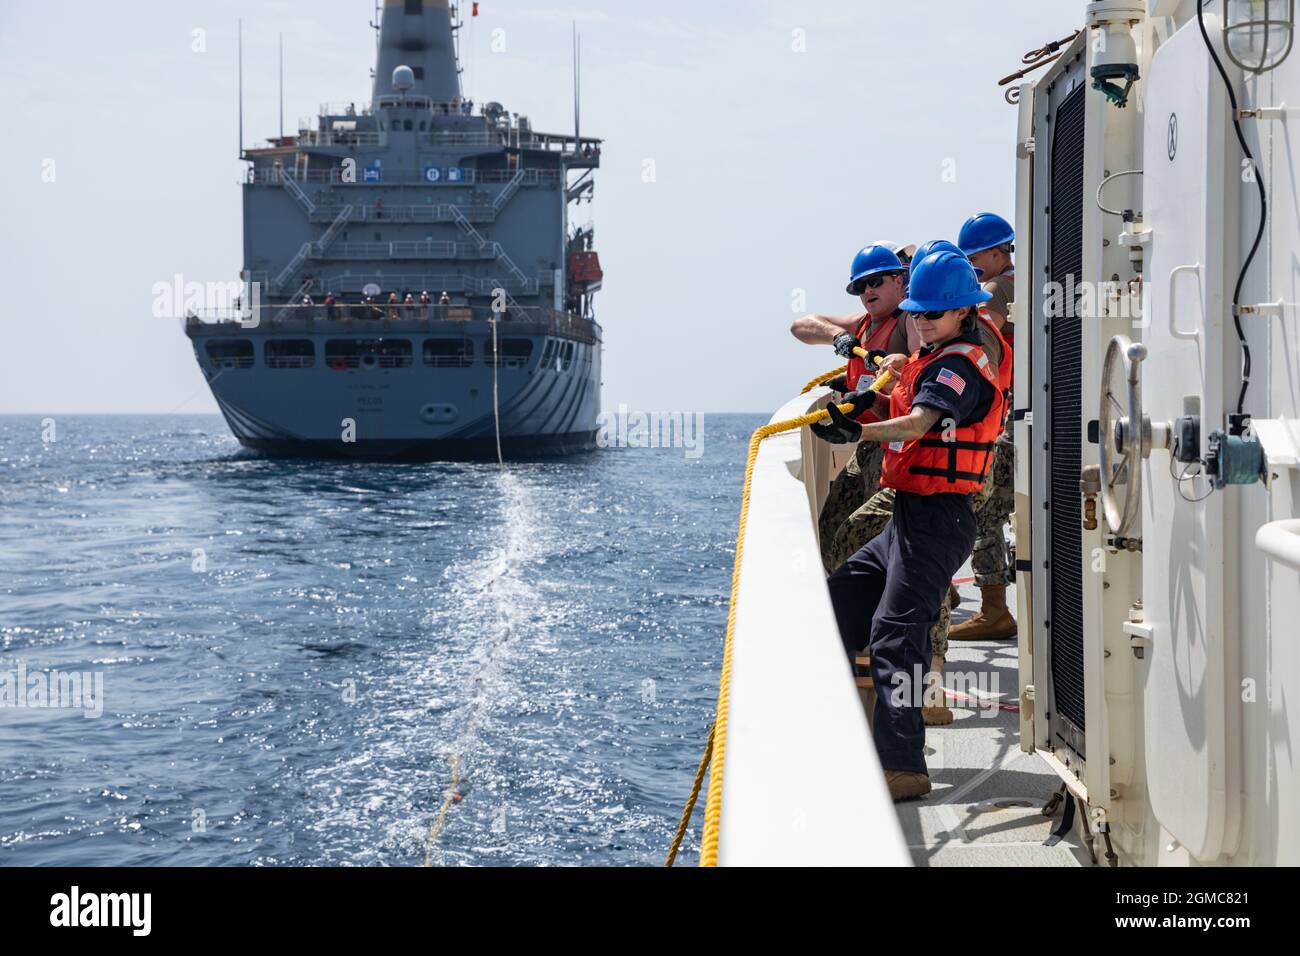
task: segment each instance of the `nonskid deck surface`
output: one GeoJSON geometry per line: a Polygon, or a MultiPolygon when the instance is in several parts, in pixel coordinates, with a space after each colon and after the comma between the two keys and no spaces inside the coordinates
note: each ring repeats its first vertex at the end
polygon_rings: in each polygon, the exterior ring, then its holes
{"type": "MultiPolygon", "coordinates": [[[[1072,832],[1053,848],[1042,845],[1062,817],[1059,809],[1053,818],[1043,817],[1040,809],[1059,787],[1058,778],[1038,756],[1019,751],[1019,715],[1013,712],[950,700],[955,719],[951,725],[927,728],[926,747],[933,789],[925,799],[897,804],[897,812],[915,865],[921,866],[1079,866],[1089,863],[1087,852],[1072,832]]],[[[958,642],[950,643],[945,674],[962,673],[978,687],[1008,704],[1017,704],[1017,651],[1014,641],[958,642]]],[[[971,617],[979,607],[979,591],[972,583],[958,585],[964,603],[954,615],[954,624],[971,617]]],[[[973,573],[968,562],[957,579],[970,578],[973,573]]],[[[1008,604],[1014,608],[1014,589],[1008,588],[1008,604]]]]}

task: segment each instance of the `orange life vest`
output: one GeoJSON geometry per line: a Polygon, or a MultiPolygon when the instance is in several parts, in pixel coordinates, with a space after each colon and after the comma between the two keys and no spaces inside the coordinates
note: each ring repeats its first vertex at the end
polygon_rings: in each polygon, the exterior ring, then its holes
{"type": "MultiPolygon", "coordinates": [[[[888,352],[888,345],[897,325],[904,313],[896,309],[894,314],[882,321],[866,340],[862,340],[862,335],[872,320],[869,314],[865,315],[855,330],[855,335],[862,343],[862,347],[868,351],[877,349],[888,352]]],[[[865,360],[855,355],[848,360],[845,376],[846,388],[848,392],[856,391],[860,380],[867,372],[865,360]]],[[[868,409],[858,416],[856,420],[861,423],[866,423],[880,421],[880,417],[868,409]]]]}
{"type": "Polygon", "coordinates": [[[1002,357],[998,365],[998,376],[997,385],[999,390],[1009,395],[1011,391],[1014,363],[1013,349],[1009,338],[999,330],[991,315],[984,307],[979,306],[979,317],[1002,343],[1002,357]]]}
{"type": "MultiPolygon", "coordinates": [[[[887,444],[880,485],[918,494],[969,493],[981,490],[990,467],[996,439],[1002,433],[1005,398],[999,384],[1000,375],[994,375],[989,359],[979,345],[958,341],[937,349],[925,356],[914,353],[891,394],[890,418],[910,415],[918,376],[922,370],[944,356],[959,355],[966,359],[971,368],[993,386],[994,398],[981,421],[946,432],[931,432],[919,439],[887,444]]],[[[964,387],[976,387],[978,382],[974,380],[964,387]]]]}

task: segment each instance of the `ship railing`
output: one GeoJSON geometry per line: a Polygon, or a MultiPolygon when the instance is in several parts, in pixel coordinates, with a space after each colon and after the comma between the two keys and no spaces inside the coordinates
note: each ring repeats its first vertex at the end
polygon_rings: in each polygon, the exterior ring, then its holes
{"type": "MultiPolygon", "coordinates": [[[[473,221],[492,221],[495,216],[494,208],[488,204],[471,205],[438,204],[434,205],[375,206],[358,204],[353,206],[348,220],[352,222],[450,222],[456,219],[455,210],[459,210],[462,215],[473,221]]],[[[333,219],[339,204],[331,206],[319,206],[314,218],[323,219],[333,219]]]]}
{"type": "Polygon", "coordinates": [[[298,131],[297,146],[384,147],[387,143],[387,132],[349,130],[316,130],[306,129],[298,131]]]}
{"type": "Polygon", "coordinates": [[[353,102],[346,103],[338,102],[320,103],[318,110],[318,117],[345,118],[351,118],[355,116],[369,116],[372,112],[370,104],[353,102]]]}
{"type": "Polygon", "coordinates": [[[185,318],[185,327],[197,330],[206,327],[214,331],[267,330],[278,332],[297,331],[399,331],[416,332],[438,325],[466,328],[471,323],[486,323],[496,319],[517,335],[550,335],[594,345],[601,341],[601,329],[597,323],[582,316],[541,307],[517,306],[500,313],[488,308],[457,305],[337,302],[331,306],[320,303],[265,305],[242,311],[234,307],[189,312],[185,318]]]}
{"type": "Polygon", "coordinates": [[[500,243],[490,242],[483,245],[472,242],[426,241],[394,241],[390,242],[348,242],[336,243],[328,249],[315,250],[318,257],[332,259],[444,259],[448,260],[471,259],[492,260],[501,257],[500,243]]]}
{"type": "MultiPolygon", "coordinates": [[[[308,170],[286,167],[249,167],[245,179],[246,184],[267,185],[281,185],[284,178],[291,178],[300,183],[316,183],[343,186],[373,186],[389,184],[426,184],[427,180],[422,169],[402,170],[383,168],[380,181],[365,181],[362,168],[357,170],[351,179],[345,179],[343,171],[337,168],[308,170]]],[[[440,184],[454,186],[500,184],[511,184],[521,170],[502,170],[480,171],[466,167],[462,170],[463,178],[458,182],[440,184]]],[[[559,183],[563,177],[561,171],[527,167],[522,169],[523,177],[517,185],[524,186],[559,183]]]]}
{"type": "MultiPolygon", "coordinates": [[[[760,444],[754,465],[734,604],[725,760],[710,769],[722,779],[718,836],[719,864],[734,866],[910,865],[911,859],[842,644],[829,597],[817,535],[817,514],[833,474],[831,446],[804,428],[771,436],[760,444]],[[783,828],[779,839],[773,839],[774,822],[791,818],[789,786],[792,754],[800,766],[817,767],[816,785],[800,794],[797,826],[783,828]]],[[[791,400],[772,417],[772,422],[790,420],[827,404],[829,392],[822,389],[791,400]]]]}
{"type": "MultiPolygon", "coordinates": [[[[484,277],[464,272],[441,273],[419,272],[386,274],[378,276],[368,272],[357,274],[346,272],[306,276],[296,294],[278,293],[274,290],[268,271],[241,272],[241,280],[257,284],[263,297],[274,294],[278,301],[298,303],[304,293],[309,293],[319,302],[327,292],[359,300],[367,287],[373,283],[380,286],[383,299],[392,291],[397,291],[403,296],[409,291],[418,298],[421,292],[427,292],[434,300],[443,292],[476,296],[494,296],[497,288],[504,288],[508,293],[525,296],[539,294],[542,288],[554,288],[555,276],[553,270],[542,270],[525,283],[493,277],[484,277]]],[[[286,288],[282,282],[280,288],[286,288]]]]}

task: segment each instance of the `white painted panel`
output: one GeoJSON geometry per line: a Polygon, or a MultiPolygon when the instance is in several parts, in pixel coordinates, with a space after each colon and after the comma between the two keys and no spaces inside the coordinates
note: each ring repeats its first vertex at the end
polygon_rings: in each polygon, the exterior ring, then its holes
{"type": "MultiPolygon", "coordinates": [[[[1225,314],[1223,263],[1225,186],[1232,181],[1227,167],[1228,112],[1223,89],[1195,22],[1190,22],[1158,50],[1145,81],[1143,206],[1153,237],[1146,273],[1149,327],[1142,332],[1151,357],[1143,364],[1143,401],[1153,423],[1182,416],[1187,397],[1199,399],[1204,432],[1222,426],[1225,400],[1222,366],[1225,314]]],[[[1169,453],[1158,449],[1143,468],[1143,596],[1153,640],[1143,663],[1145,745],[1150,803],[1158,822],[1195,858],[1211,859],[1219,854],[1225,824],[1224,537],[1221,493],[1195,504],[1184,499],[1170,473],[1169,453]]],[[[1183,483],[1188,498],[1203,493],[1204,483],[1183,483]]]]}
{"type": "MultiPolygon", "coordinates": [[[[796,431],[766,439],[755,465],[736,612],[728,730],[719,836],[719,862],[723,865],[910,865],[911,861],[838,634],[804,486],[800,480],[801,437],[796,431]]],[[[816,400],[807,394],[785,405],[772,419],[777,421],[803,415],[816,400]]]]}

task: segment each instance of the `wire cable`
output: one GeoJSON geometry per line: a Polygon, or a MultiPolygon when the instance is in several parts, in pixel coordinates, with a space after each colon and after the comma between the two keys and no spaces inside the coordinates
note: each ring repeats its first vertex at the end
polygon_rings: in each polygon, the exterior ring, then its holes
{"type": "Polygon", "coordinates": [[[1262,242],[1267,225],[1268,209],[1267,192],[1257,163],[1245,137],[1239,114],[1238,101],[1230,78],[1210,38],[1204,19],[1205,0],[1198,0],[1197,11],[1197,20],[1205,45],[1221,77],[1229,99],[1235,132],[1242,150],[1252,169],[1259,194],[1261,207],[1259,223],[1252,246],[1239,272],[1232,297],[1232,312],[1234,325],[1242,352],[1242,383],[1237,402],[1237,414],[1244,414],[1245,400],[1249,388],[1252,362],[1250,349],[1241,323],[1239,311],[1242,291],[1247,274],[1262,242]]]}

